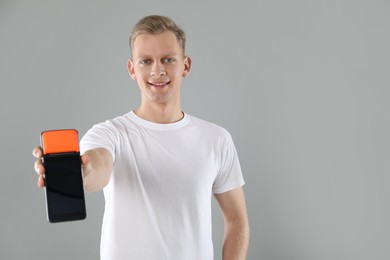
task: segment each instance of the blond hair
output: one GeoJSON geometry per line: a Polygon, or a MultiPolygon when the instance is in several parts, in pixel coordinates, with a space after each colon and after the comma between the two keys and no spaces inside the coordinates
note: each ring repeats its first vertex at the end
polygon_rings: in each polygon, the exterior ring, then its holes
{"type": "Polygon", "coordinates": [[[129,42],[131,53],[133,52],[134,43],[137,37],[142,34],[148,34],[157,35],[165,32],[170,31],[175,34],[177,40],[182,50],[183,56],[185,55],[185,48],[186,36],[184,31],[171,19],[169,17],[157,15],[151,15],[143,18],[137,22],[132,31],[129,40],[129,42]]]}

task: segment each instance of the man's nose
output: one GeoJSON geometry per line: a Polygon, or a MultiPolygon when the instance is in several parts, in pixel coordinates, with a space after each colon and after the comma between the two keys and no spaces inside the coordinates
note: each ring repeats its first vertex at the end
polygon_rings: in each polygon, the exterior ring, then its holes
{"type": "Polygon", "coordinates": [[[164,67],[162,63],[161,62],[157,62],[153,64],[152,68],[151,75],[155,77],[160,77],[166,75],[166,72],[164,67]]]}

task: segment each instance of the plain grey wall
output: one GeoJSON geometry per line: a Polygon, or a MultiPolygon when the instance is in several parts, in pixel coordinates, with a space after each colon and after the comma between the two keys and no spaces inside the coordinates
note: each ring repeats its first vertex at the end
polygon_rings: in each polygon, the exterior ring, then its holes
{"type": "MultiPolygon", "coordinates": [[[[251,242],[248,259],[283,260],[390,260],[390,136],[390,6],[389,1],[369,0],[308,1],[303,0],[227,1],[38,1],[0,0],[0,113],[1,117],[0,246],[0,259],[98,259],[101,221],[104,203],[102,192],[87,194],[88,219],[84,221],[62,224],[50,224],[46,222],[43,190],[37,188],[31,151],[38,143],[41,130],[60,128],[77,128],[82,136],[94,123],[126,113],[138,105],[139,93],[136,84],[127,75],[126,64],[129,53],[127,41],[131,28],[138,19],[149,14],[171,15],[186,31],[188,36],[187,51],[194,61],[192,74],[183,83],[183,109],[189,113],[219,124],[230,131],[236,143],[245,176],[247,201],[251,227],[251,242]]],[[[214,234],[216,259],[220,259],[222,231],[222,219],[214,202],[214,234]]]]}

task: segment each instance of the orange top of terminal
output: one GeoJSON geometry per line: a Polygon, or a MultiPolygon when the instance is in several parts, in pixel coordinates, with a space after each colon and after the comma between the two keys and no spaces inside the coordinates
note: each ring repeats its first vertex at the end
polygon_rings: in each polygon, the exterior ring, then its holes
{"type": "Polygon", "coordinates": [[[42,132],[41,137],[41,143],[44,155],[56,153],[79,152],[79,147],[78,134],[77,130],[73,129],[68,129],[64,130],[51,130],[42,132]]]}

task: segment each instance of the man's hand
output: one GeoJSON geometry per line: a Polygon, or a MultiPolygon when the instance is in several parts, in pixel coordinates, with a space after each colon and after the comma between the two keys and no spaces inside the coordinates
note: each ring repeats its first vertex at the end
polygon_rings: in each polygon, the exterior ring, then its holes
{"type": "Polygon", "coordinates": [[[107,149],[103,148],[98,148],[89,150],[84,153],[81,158],[83,166],[84,181],[84,185],[85,191],[90,192],[97,191],[102,189],[108,184],[111,174],[113,166],[113,159],[111,153],[107,149]]]}
{"type": "MultiPolygon", "coordinates": [[[[37,186],[41,188],[45,187],[45,168],[42,161],[43,152],[41,148],[42,147],[35,147],[32,153],[35,158],[37,158],[37,159],[34,164],[34,168],[36,172],[38,175],[38,179],[37,186]]],[[[81,158],[83,170],[83,174],[85,172],[89,172],[91,167],[90,162],[89,156],[84,154],[81,158]]]]}

